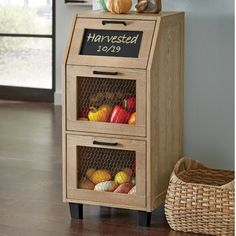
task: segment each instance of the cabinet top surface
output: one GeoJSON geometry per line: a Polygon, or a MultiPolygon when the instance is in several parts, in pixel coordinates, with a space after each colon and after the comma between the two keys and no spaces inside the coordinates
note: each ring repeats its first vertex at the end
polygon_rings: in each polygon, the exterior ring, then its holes
{"type": "Polygon", "coordinates": [[[183,14],[183,12],[161,12],[157,14],[149,13],[150,14],[144,13],[138,13],[134,11],[132,11],[127,14],[113,14],[109,12],[103,12],[99,10],[95,11],[87,11],[76,13],[77,17],[82,18],[104,18],[123,19],[128,19],[147,20],[156,20],[159,18],[167,17],[173,15],[179,14],[183,14]]]}

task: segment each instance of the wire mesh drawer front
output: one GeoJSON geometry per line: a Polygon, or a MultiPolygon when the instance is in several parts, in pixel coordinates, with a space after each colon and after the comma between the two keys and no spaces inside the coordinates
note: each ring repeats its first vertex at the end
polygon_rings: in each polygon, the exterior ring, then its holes
{"type": "Polygon", "coordinates": [[[95,203],[100,205],[134,209],[146,210],[146,141],[112,138],[102,137],[98,136],[76,135],[71,135],[67,134],[67,151],[66,155],[67,161],[66,170],[67,178],[67,198],[75,200],[82,203],[95,203]]]}
{"type": "Polygon", "coordinates": [[[135,157],[135,151],[100,148],[77,146],[77,164],[78,188],[83,189],[90,189],[96,191],[135,194],[136,188],[135,157]]]}
{"type": "Polygon", "coordinates": [[[92,132],[110,134],[115,135],[115,134],[146,137],[146,115],[147,105],[146,90],[147,86],[146,79],[146,72],[138,70],[130,70],[122,68],[114,70],[114,68],[93,68],[81,66],[71,66],[67,66],[67,74],[66,85],[65,83],[67,97],[66,101],[66,129],[69,130],[84,132],[92,132]]]}
{"type": "Polygon", "coordinates": [[[77,83],[78,95],[77,99],[78,109],[78,119],[82,121],[98,122],[121,123],[127,124],[130,123],[135,124],[136,120],[136,80],[114,79],[104,78],[82,77],[77,77],[77,83]]]}

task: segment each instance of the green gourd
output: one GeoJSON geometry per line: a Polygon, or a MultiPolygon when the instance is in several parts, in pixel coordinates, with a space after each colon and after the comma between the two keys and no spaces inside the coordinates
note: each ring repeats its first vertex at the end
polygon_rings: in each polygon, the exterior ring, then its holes
{"type": "Polygon", "coordinates": [[[107,9],[105,0],[96,0],[96,2],[98,6],[100,9],[100,10],[104,11],[108,11],[108,9],[107,9]]]}

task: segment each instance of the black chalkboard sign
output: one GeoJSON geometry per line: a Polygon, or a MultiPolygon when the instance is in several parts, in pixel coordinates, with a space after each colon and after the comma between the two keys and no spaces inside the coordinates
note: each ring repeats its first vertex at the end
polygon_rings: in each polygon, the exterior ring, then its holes
{"type": "Polygon", "coordinates": [[[143,32],[141,31],[131,31],[109,30],[85,29],[84,35],[80,52],[78,53],[81,55],[94,55],[99,56],[132,57],[137,58],[139,53],[143,32]]]}

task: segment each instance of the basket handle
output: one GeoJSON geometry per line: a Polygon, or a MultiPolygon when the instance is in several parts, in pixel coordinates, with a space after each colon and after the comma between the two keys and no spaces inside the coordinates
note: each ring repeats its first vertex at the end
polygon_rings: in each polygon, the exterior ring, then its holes
{"type": "Polygon", "coordinates": [[[175,166],[171,174],[170,178],[170,182],[174,182],[181,181],[177,176],[180,171],[180,169],[184,164],[186,158],[184,157],[183,157],[179,159],[175,165],[175,166]]]}
{"type": "Polygon", "coordinates": [[[205,166],[198,161],[191,159],[191,157],[182,157],[176,164],[174,168],[173,173],[175,173],[177,175],[180,171],[182,167],[184,167],[183,170],[195,169],[202,168],[208,169],[209,168],[205,166]]]}
{"type": "Polygon", "coordinates": [[[177,175],[180,171],[181,168],[184,167],[184,170],[188,170],[190,167],[190,161],[191,161],[190,157],[183,157],[178,161],[177,162],[174,168],[173,173],[175,173],[177,175]]]}

